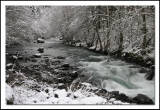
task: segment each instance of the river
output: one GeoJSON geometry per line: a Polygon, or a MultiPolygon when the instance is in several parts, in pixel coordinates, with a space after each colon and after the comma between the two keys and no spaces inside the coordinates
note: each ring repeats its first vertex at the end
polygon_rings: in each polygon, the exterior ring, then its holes
{"type": "Polygon", "coordinates": [[[141,71],[139,70],[149,71],[149,69],[141,66],[123,61],[107,56],[103,54],[90,51],[81,47],[77,47],[69,46],[63,44],[59,41],[52,41],[50,40],[43,44],[39,44],[35,43],[31,45],[24,46],[23,48],[18,48],[14,49],[12,48],[8,48],[7,51],[16,51],[16,49],[23,50],[30,50],[30,53],[28,52],[27,54],[33,54],[37,49],[37,47],[44,47],[45,51],[42,55],[50,55],[50,57],[62,56],[66,57],[66,62],[70,64],[71,65],[76,65],[85,70],[84,74],[86,74],[91,77],[89,78],[90,82],[94,85],[98,86],[107,90],[108,91],[119,91],[120,93],[124,93],[129,96],[131,97],[135,97],[139,92],[148,96],[154,101],[155,95],[155,82],[153,77],[153,80],[146,80],[145,75],[147,73],[141,73],[141,71]]]}

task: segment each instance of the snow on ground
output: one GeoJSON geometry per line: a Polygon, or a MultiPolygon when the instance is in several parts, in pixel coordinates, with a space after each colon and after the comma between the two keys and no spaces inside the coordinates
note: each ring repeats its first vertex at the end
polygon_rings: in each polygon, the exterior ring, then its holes
{"type": "Polygon", "coordinates": [[[6,85],[6,100],[11,100],[13,97],[13,90],[7,83],[6,85]]]}
{"type": "MultiPolygon", "coordinates": [[[[13,94],[14,98],[14,104],[129,104],[127,103],[122,103],[121,101],[117,101],[114,99],[108,100],[99,96],[98,96],[92,92],[89,92],[85,89],[80,89],[73,92],[70,88],[67,92],[65,89],[61,89],[61,90],[48,85],[40,85],[40,83],[36,83],[36,82],[31,80],[27,80],[24,84],[20,86],[16,86],[12,88],[7,83],[6,86],[6,99],[8,99],[12,97],[13,94]],[[33,89],[30,89],[31,86],[38,84],[41,88],[42,86],[41,91],[37,91],[33,89]]],[[[91,87],[91,84],[87,83],[82,83],[86,86],[88,86],[87,88],[91,87]]]]}

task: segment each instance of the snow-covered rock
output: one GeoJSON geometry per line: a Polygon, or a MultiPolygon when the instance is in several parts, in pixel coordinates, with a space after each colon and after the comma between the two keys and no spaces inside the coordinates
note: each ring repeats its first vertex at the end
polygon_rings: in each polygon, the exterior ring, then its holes
{"type": "Polygon", "coordinates": [[[24,84],[20,86],[16,86],[12,89],[9,85],[6,84],[6,93],[7,95],[6,100],[9,100],[13,98],[14,95],[14,104],[126,104],[128,103],[123,103],[120,101],[118,101],[113,98],[108,101],[107,99],[97,95],[95,93],[91,92],[90,93],[87,89],[91,88],[94,89],[91,84],[87,83],[81,83],[87,88],[83,88],[85,87],[73,91],[70,89],[69,89],[66,91],[65,89],[61,89],[61,90],[56,87],[53,86],[55,85],[50,86],[46,84],[40,83],[41,82],[37,83],[36,81],[31,80],[27,80],[24,84]],[[39,85],[37,86],[41,87],[40,92],[30,88],[34,85],[39,85]]]}
{"type": "Polygon", "coordinates": [[[65,89],[61,89],[63,90],[57,90],[53,93],[56,94],[60,97],[66,97],[67,95],[67,93],[65,89]]]}
{"type": "Polygon", "coordinates": [[[113,102],[117,99],[113,98],[112,98],[108,101],[111,102],[113,102]]]}
{"type": "Polygon", "coordinates": [[[14,97],[13,93],[14,95],[13,90],[14,89],[10,88],[12,87],[7,84],[6,85],[6,98],[7,104],[13,104],[14,98],[14,97]]]}
{"type": "Polygon", "coordinates": [[[34,55],[34,57],[39,58],[42,56],[40,55],[42,54],[38,53],[34,55]]]}
{"type": "Polygon", "coordinates": [[[10,63],[9,62],[6,66],[7,69],[11,69],[12,68],[14,64],[10,63]]]}
{"type": "Polygon", "coordinates": [[[44,43],[44,39],[40,38],[38,38],[37,41],[37,43],[44,43]]]}

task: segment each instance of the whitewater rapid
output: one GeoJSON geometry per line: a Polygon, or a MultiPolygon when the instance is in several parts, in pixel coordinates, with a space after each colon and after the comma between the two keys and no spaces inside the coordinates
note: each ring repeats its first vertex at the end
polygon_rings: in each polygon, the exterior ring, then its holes
{"type": "MultiPolygon", "coordinates": [[[[95,56],[91,55],[87,58],[90,59],[95,59],[92,61],[90,60],[88,61],[85,60],[80,62],[81,66],[87,70],[87,74],[90,74],[92,77],[92,81],[95,85],[99,86],[108,91],[119,91],[120,93],[124,93],[129,96],[131,97],[135,97],[139,92],[148,96],[153,100],[155,99],[154,92],[155,87],[154,84],[155,84],[154,79],[150,81],[148,80],[146,80],[145,75],[147,73],[140,73],[139,71],[142,67],[119,60],[111,58],[110,58],[107,56],[95,56]],[[97,61],[95,60],[96,58],[97,60],[97,61]]],[[[147,69],[146,67],[145,69],[147,69]]]]}

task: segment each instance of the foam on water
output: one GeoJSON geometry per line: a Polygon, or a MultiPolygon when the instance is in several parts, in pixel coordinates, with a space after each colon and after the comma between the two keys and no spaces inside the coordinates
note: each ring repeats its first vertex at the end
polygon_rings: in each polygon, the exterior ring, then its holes
{"type": "Polygon", "coordinates": [[[135,97],[139,92],[148,96],[154,101],[154,79],[150,81],[146,80],[145,77],[145,73],[139,73],[140,67],[141,66],[136,66],[132,64],[130,64],[120,60],[116,60],[111,58],[107,59],[106,58],[105,56],[89,56],[93,58],[97,58],[101,59],[99,62],[95,61],[92,62],[88,61],[81,61],[80,63],[93,77],[94,81],[97,81],[94,79],[100,79],[98,80],[102,88],[104,88],[109,91],[114,91],[116,90],[120,92],[120,93],[124,93],[127,95],[131,97],[135,97]],[[131,68],[130,66],[135,66],[131,68]],[[99,81],[100,80],[102,81],[99,81]]]}

